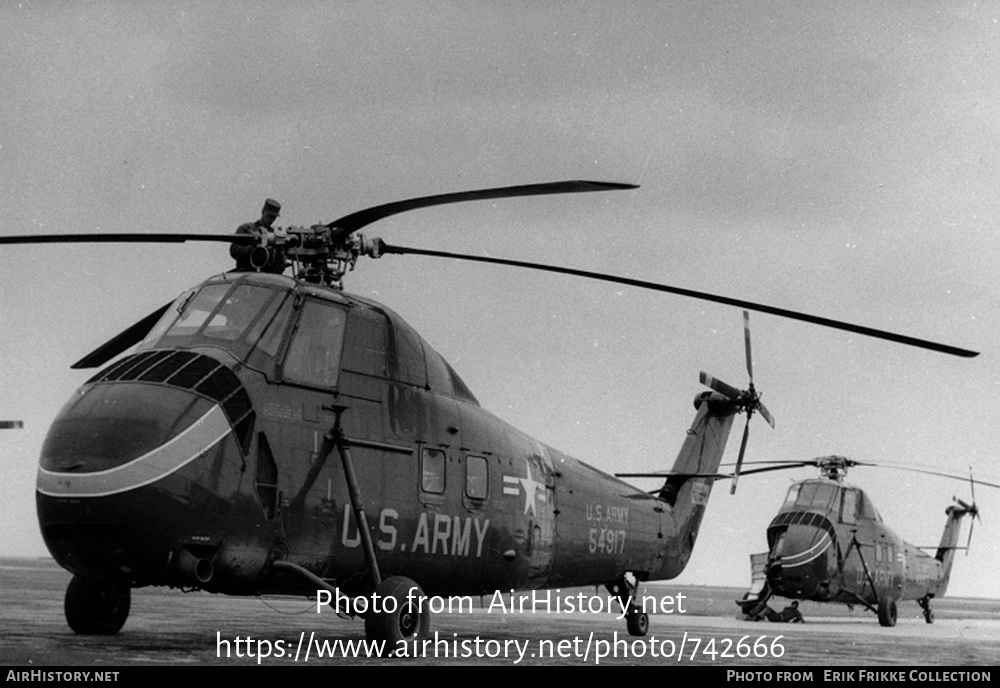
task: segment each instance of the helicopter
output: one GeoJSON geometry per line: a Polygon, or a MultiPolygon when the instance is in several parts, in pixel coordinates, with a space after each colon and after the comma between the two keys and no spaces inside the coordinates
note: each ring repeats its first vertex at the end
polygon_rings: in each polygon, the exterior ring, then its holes
{"type": "Polygon", "coordinates": [[[791,599],[859,605],[877,614],[880,625],[890,627],[896,625],[899,601],[917,600],[927,624],[935,620],[930,601],[946,594],[956,550],[969,548],[979,510],[975,503],[975,484],[1000,488],[997,484],[936,471],[866,462],[833,455],[802,461],[776,462],[770,467],[751,469],[744,474],[812,465],[819,469],[820,477],[793,483],[781,507],[767,529],[768,552],[751,555],[752,587],[737,604],[747,618],[755,618],[772,594],[791,599]],[[946,522],[937,547],[917,547],[904,541],[886,525],[872,501],[863,490],[844,482],[848,469],[858,466],[897,469],[969,481],[972,497],[972,505],[956,497],[945,510],[946,522]],[[966,516],[972,517],[966,547],[958,547],[961,520],[966,516]],[[933,548],[933,555],[924,551],[933,548]]]}
{"type": "Polygon", "coordinates": [[[53,422],[42,448],[35,488],[42,537],[56,562],[73,574],[64,603],[67,624],[80,635],[119,633],[130,613],[132,588],[155,585],[233,595],[284,594],[318,597],[323,593],[385,602],[378,611],[348,607],[348,615],[364,617],[366,637],[392,644],[429,635],[428,597],[603,585],[621,608],[629,633],[642,637],[648,631],[649,617],[637,602],[641,582],[677,577],[689,561],[715,478],[736,415],[747,415],[738,461],[742,463],[752,414],[775,424],[753,385],[749,327],[745,336],[749,387],[742,391],[702,372],[705,389],[694,397],[695,416],[662,488],[650,494],[535,440],[484,409],[453,368],[401,317],[381,303],[344,292],[343,279],[362,256],[419,255],[496,263],[606,281],[728,304],[965,358],[977,352],[876,329],[693,290],[556,266],[395,246],[362,236],[357,230],[388,216],[434,205],[508,197],[635,189],[634,185],[605,182],[563,181],[419,197],[368,208],[329,223],[248,234],[73,234],[0,237],[0,245],[85,242],[219,242],[250,247],[253,271],[220,273],[184,292],[73,364],[76,369],[101,368],[70,398],[53,422]],[[293,275],[262,272],[278,250],[285,253],[293,275]]]}

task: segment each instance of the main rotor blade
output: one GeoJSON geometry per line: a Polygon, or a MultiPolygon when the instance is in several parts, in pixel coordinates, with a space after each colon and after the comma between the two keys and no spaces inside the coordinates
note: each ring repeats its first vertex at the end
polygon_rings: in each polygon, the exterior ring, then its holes
{"type": "MultiPolygon", "coordinates": [[[[965,482],[970,480],[968,477],[942,472],[899,465],[894,465],[871,462],[862,462],[858,461],[857,465],[919,473],[947,478],[965,482]]],[[[995,488],[1000,488],[1000,484],[986,481],[976,478],[973,482],[977,484],[995,488]]]]}
{"type": "Polygon", "coordinates": [[[335,220],[326,226],[332,230],[332,240],[336,242],[343,239],[360,228],[395,214],[426,207],[470,201],[524,196],[634,189],[639,185],[618,183],[574,180],[456,192],[408,199],[376,206],[352,213],[335,220]]]}
{"type": "MultiPolygon", "coordinates": [[[[820,467],[824,461],[833,458],[842,458],[846,468],[862,467],[903,471],[930,475],[952,479],[968,483],[971,477],[962,475],[890,463],[855,460],[844,457],[831,457],[825,456],[803,460],[769,460],[747,461],[743,465],[768,465],[768,468],[752,469],[757,471],[783,470],[787,468],[794,468],[810,466],[820,467]]],[[[994,488],[1000,488],[1000,484],[979,479],[975,479],[973,483],[994,488]]],[[[730,463],[723,463],[719,466],[735,465],[730,463]]],[[[741,474],[749,474],[751,471],[743,470],[741,474]]]]}
{"type": "Polygon", "coordinates": [[[141,341],[152,329],[173,302],[173,300],[151,313],[93,351],[72,365],[71,369],[83,369],[99,367],[119,354],[141,341]]]}
{"type": "MultiPolygon", "coordinates": [[[[680,476],[692,478],[701,477],[709,477],[717,479],[730,479],[734,477],[734,473],[688,473],[668,471],[646,472],[614,473],[617,478],[651,478],[664,479],[674,476],[680,476]]],[[[754,474],[812,466],[813,462],[805,461],[797,462],[774,466],[759,468],[741,469],[739,475],[744,476],[754,474]]],[[[761,462],[743,462],[744,466],[761,462]]],[[[734,464],[721,464],[725,466],[734,464]]]]}
{"type": "Polygon", "coordinates": [[[699,291],[617,276],[563,267],[513,260],[389,245],[382,242],[381,254],[416,255],[447,258],[518,267],[593,279],[662,292],[733,306],[874,338],[961,357],[971,358],[978,356],[978,352],[882,330],[785,309],[699,291]]]}
{"type": "Polygon", "coordinates": [[[197,241],[231,243],[257,243],[257,239],[251,235],[243,235],[229,234],[225,235],[203,234],[156,233],[126,234],[105,233],[89,234],[75,233],[77,234],[48,234],[34,235],[0,236],[0,245],[68,243],[182,243],[190,241],[197,241]]]}

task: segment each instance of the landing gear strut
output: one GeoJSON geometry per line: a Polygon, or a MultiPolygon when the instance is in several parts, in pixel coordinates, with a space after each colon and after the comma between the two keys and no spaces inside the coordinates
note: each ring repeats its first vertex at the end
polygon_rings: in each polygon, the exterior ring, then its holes
{"type": "Polygon", "coordinates": [[[411,579],[401,576],[393,576],[382,580],[353,466],[350,444],[342,428],[341,417],[348,407],[334,404],[323,408],[335,412],[335,423],[329,434],[341,457],[350,497],[362,542],[370,580],[375,588],[373,602],[380,600],[380,610],[369,610],[365,617],[366,636],[369,640],[384,641],[383,649],[387,654],[393,652],[400,641],[421,640],[429,636],[431,617],[428,601],[421,588],[411,579]]]}
{"type": "Polygon", "coordinates": [[[83,635],[114,635],[125,625],[130,610],[130,588],[127,584],[111,583],[94,579],[85,578],[75,574],[66,591],[64,609],[68,624],[75,633],[83,635]]]}
{"type": "Polygon", "coordinates": [[[918,600],[918,602],[923,611],[923,613],[926,623],[931,624],[934,622],[934,613],[930,606],[930,597],[923,597],[918,600]]]}
{"type": "Polygon", "coordinates": [[[617,597],[622,609],[626,610],[626,625],[630,636],[643,637],[647,635],[649,627],[649,621],[648,614],[635,604],[638,593],[638,581],[629,574],[625,574],[619,579],[605,586],[609,592],[617,597]]]}

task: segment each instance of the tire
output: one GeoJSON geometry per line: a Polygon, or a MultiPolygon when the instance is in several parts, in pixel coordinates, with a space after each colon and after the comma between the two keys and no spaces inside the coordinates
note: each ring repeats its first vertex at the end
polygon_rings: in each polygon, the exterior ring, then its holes
{"type": "Polygon", "coordinates": [[[928,607],[924,612],[925,620],[927,624],[934,624],[934,611],[928,607]]]}
{"type": "Polygon", "coordinates": [[[635,607],[630,607],[629,611],[626,617],[627,630],[631,636],[639,637],[643,637],[647,635],[649,627],[649,621],[648,614],[635,607]]]}
{"type": "Polygon", "coordinates": [[[879,599],[878,612],[878,616],[881,627],[892,627],[896,625],[897,617],[897,608],[895,600],[886,596],[879,599]]]}
{"type": "Polygon", "coordinates": [[[421,640],[430,636],[430,614],[428,601],[420,587],[410,579],[399,575],[385,579],[374,592],[378,601],[379,613],[369,613],[365,619],[365,631],[368,640],[385,642],[385,654],[391,653],[401,641],[421,640]],[[394,599],[395,605],[387,600],[394,599]]]}
{"type": "Polygon", "coordinates": [[[113,635],[119,632],[127,620],[130,610],[131,588],[127,585],[85,578],[75,574],[66,591],[64,606],[65,615],[69,626],[76,633],[82,635],[113,635]]]}

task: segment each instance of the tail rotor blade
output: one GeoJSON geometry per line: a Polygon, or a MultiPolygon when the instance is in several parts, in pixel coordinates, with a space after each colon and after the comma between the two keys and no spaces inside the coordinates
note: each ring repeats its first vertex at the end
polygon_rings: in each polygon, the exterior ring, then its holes
{"type": "Polygon", "coordinates": [[[751,339],[749,323],[749,312],[745,310],[743,312],[746,360],[746,364],[750,382],[752,386],[753,380],[753,372],[751,339]]]}
{"type": "Polygon", "coordinates": [[[730,493],[735,494],[736,489],[745,452],[748,440],[749,422],[749,414],[745,425],[739,453],[733,477],[730,493]]]}
{"type": "Polygon", "coordinates": [[[763,418],[767,421],[769,425],[773,428],[775,427],[775,423],[774,419],[772,415],[766,407],[758,400],[756,408],[763,418]]]}
{"type": "Polygon", "coordinates": [[[741,396],[741,391],[734,387],[704,372],[700,372],[699,380],[702,384],[719,393],[731,399],[736,400],[741,396]]]}

